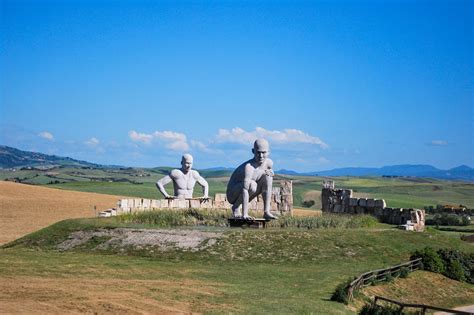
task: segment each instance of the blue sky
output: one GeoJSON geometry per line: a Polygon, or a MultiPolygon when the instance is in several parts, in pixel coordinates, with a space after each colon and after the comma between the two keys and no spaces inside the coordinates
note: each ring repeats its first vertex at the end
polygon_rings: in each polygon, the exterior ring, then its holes
{"type": "Polygon", "coordinates": [[[474,58],[474,2],[470,1],[192,1],[1,1],[0,54],[0,144],[101,163],[134,166],[176,166],[184,152],[193,153],[197,169],[219,166],[234,167],[251,156],[251,145],[255,137],[265,137],[270,141],[275,168],[311,171],[350,166],[379,166],[395,164],[430,164],[444,169],[464,164],[474,166],[473,150],[474,58]]]}

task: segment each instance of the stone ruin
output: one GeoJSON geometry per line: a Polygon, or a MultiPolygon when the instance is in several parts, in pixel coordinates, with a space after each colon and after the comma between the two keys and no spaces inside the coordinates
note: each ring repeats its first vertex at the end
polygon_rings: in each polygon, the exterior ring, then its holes
{"type": "Polygon", "coordinates": [[[352,189],[336,189],[334,181],[323,181],[322,195],[321,193],[322,210],[326,212],[354,214],[368,214],[377,217],[382,223],[395,224],[400,226],[407,230],[423,231],[425,223],[425,210],[409,208],[387,208],[385,200],[381,199],[363,198],[354,198],[352,189]]]}
{"type": "MultiPolygon", "coordinates": [[[[231,209],[231,204],[227,201],[226,194],[217,193],[214,198],[204,199],[197,198],[181,199],[150,199],[136,198],[122,199],[118,201],[117,208],[110,209],[100,212],[98,216],[107,217],[128,213],[147,211],[158,209],[231,209]]],[[[282,181],[279,187],[273,187],[272,192],[271,211],[281,215],[292,215],[293,209],[292,181],[282,181]]],[[[264,205],[262,195],[259,195],[249,203],[249,209],[257,211],[263,211],[264,205]]]]}

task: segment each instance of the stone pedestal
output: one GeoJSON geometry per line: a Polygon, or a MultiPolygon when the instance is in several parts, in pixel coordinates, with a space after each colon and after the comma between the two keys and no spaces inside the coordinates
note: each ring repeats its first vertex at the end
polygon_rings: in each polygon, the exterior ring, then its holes
{"type": "Polygon", "coordinates": [[[271,220],[263,219],[251,219],[233,218],[229,218],[228,221],[230,225],[230,227],[251,228],[261,229],[265,228],[267,222],[271,220]]]}

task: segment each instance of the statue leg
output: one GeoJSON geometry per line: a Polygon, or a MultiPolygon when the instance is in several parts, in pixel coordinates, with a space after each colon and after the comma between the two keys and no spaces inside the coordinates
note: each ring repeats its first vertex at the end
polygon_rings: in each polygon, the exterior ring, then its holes
{"type": "Polygon", "coordinates": [[[261,179],[262,191],[262,195],[264,202],[264,218],[267,219],[277,219],[277,217],[272,214],[271,211],[272,186],[273,181],[273,177],[271,176],[264,175],[261,179]]]}
{"type": "Polygon", "coordinates": [[[239,197],[232,205],[232,214],[234,218],[241,218],[242,216],[242,214],[240,210],[240,207],[242,203],[242,197],[239,197]]]}
{"type": "Polygon", "coordinates": [[[249,204],[252,199],[257,195],[258,189],[259,188],[257,182],[253,181],[252,181],[248,190],[243,189],[242,192],[242,200],[243,200],[242,204],[243,216],[244,219],[253,219],[253,218],[249,216],[248,211],[249,213],[249,204]]]}

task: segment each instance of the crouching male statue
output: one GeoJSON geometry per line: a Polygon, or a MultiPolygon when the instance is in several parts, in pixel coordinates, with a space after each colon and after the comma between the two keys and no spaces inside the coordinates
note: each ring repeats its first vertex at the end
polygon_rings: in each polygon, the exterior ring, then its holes
{"type": "Polygon", "coordinates": [[[170,199],[188,199],[193,198],[193,192],[196,182],[202,186],[203,190],[203,195],[202,199],[208,199],[208,184],[206,180],[196,171],[192,169],[193,161],[193,157],[189,154],[185,154],[182,156],[181,165],[182,165],[181,169],[173,169],[170,174],[157,181],[156,185],[159,191],[163,194],[165,198],[170,199]],[[174,192],[174,196],[170,196],[165,190],[164,186],[171,182],[173,181],[174,192]]]}
{"type": "Polygon", "coordinates": [[[262,193],[264,201],[264,219],[277,219],[277,217],[271,214],[272,185],[274,173],[272,169],[273,165],[272,160],[268,158],[269,152],[269,143],[264,139],[257,139],[252,150],[254,158],[247,161],[240,165],[232,174],[228,184],[226,193],[228,202],[232,204],[233,218],[254,219],[248,215],[249,207],[249,202],[262,193]],[[240,211],[241,204],[242,205],[243,217],[240,211]]]}

